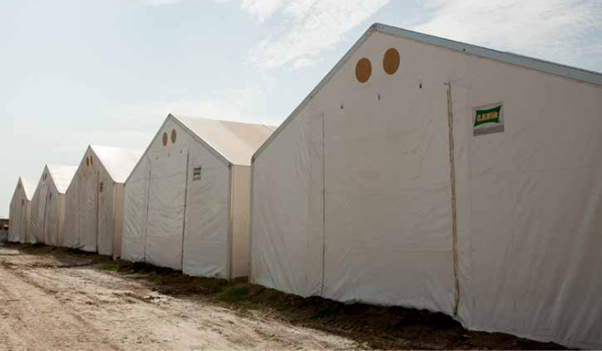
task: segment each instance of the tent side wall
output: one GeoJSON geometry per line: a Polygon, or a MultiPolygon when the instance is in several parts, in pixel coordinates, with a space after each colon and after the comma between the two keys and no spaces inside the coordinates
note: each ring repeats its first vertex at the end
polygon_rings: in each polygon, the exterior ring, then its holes
{"type": "Polygon", "coordinates": [[[405,80],[405,70],[395,76],[385,74],[376,64],[381,62],[381,51],[366,47],[373,43],[372,37],[351,56],[289,124],[255,160],[253,218],[253,280],[278,285],[280,289],[302,295],[315,294],[345,302],[361,301],[380,304],[409,306],[451,313],[453,309],[453,276],[451,218],[451,205],[446,92],[443,82],[419,88],[419,84],[405,80]],[[356,62],[368,55],[374,64],[373,73],[366,85],[356,80],[356,62]],[[291,255],[288,250],[307,249],[291,255]],[[405,278],[391,280],[391,275],[405,278]]]}
{"type": "Polygon", "coordinates": [[[148,206],[149,187],[151,164],[148,156],[144,154],[124,186],[124,225],[121,242],[121,257],[125,260],[136,262],[145,262],[145,245],[147,224],[148,206]]]}
{"type": "Polygon", "coordinates": [[[323,186],[322,130],[323,122],[321,113],[315,110],[316,100],[312,100],[300,114],[290,122],[254,162],[252,168],[252,183],[251,256],[251,282],[301,296],[320,295],[323,270],[323,186]]]}
{"type": "Polygon", "coordinates": [[[34,244],[37,243],[41,243],[43,238],[43,232],[45,201],[47,193],[47,185],[44,178],[47,173],[49,168],[45,167],[39,180],[31,202],[30,231],[27,236],[26,242],[34,244]]]}
{"type": "Polygon", "coordinates": [[[113,234],[113,250],[112,255],[113,259],[118,259],[121,255],[121,244],[124,222],[124,183],[114,183],[114,191],[113,216],[114,220],[113,227],[114,225],[113,234]]]}
{"type": "Polygon", "coordinates": [[[51,181],[51,176],[49,176],[47,182],[47,192],[45,204],[45,211],[42,238],[41,242],[47,245],[56,246],[60,235],[60,231],[62,227],[64,210],[61,206],[65,203],[63,199],[64,195],[59,192],[55,184],[51,181]]]}
{"type": "Polygon", "coordinates": [[[232,177],[231,218],[232,223],[231,260],[231,276],[228,278],[248,277],[250,269],[249,254],[250,191],[250,166],[232,166],[232,177]]]}
{"type": "MultiPolygon", "coordinates": [[[[230,278],[233,264],[231,259],[232,201],[232,172],[230,164],[173,117],[168,117],[126,182],[124,192],[124,225],[121,258],[132,261],[144,261],[160,265],[168,265],[175,269],[182,269],[186,275],[230,278]],[[166,241],[170,244],[157,244],[166,241]],[[161,215],[153,215],[148,213],[157,213],[161,215]]],[[[244,274],[244,269],[236,268],[236,274],[244,274]]],[[[242,223],[237,226],[244,226],[244,214],[242,223]]]]}
{"type": "Polygon", "coordinates": [[[151,143],[125,184],[124,219],[124,229],[122,237],[122,258],[132,261],[141,261],[178,270],[182,269],[183,259],[183,241],[185,218],[188,159],[190,151],[190,137],[172,119],[168,118],[151,143]],[[173,131],[174,138],[171,137],[173,131]]]}
{"type": "Polygon", "coordinates": [[[18,221],[20,223],[16,223],[18,230],[13,233],[12,241],[17,242],[25,242],[27,236],[29,232],[31,205],[24,191],[21,189],[18,200],[15,203],[15,208],[16,212],[15,221],[18,221]]]}
{"type": "MultiPolygon", "coordinates": [[[[453,111],[456,168],[460,282],[460,314],[465,324],[474,329],[505,332],[542,341],[554,341],[571,347],[588,348],[602,348],[602,335],[597,331],[602,322],[602,300],[595,298],[602,290],[602,281],[590,278],[596,275],[595,267],[602,267],[600,227],[602,228],[602,163],[597,151],[602,149],[602,128],[599,122],[602,109],[602,87],[491,61],[466,57],[452,66],[450,57],[444,62],[430,63],[457,75],[450,80],[453,111]],[[473,136],[473,109],[503,101],[505,132],[489,135],[473,136]]],[[[425,47],[420,55],[417,48],[406,53],[409,59],[434,55],[436,51],[425,47]]]]}
{"type": "Polygon", "coordinates": [[[80,198],[80,169],[78,169],[71,182],[65,194],[65,213],[64,232],[62,246],[70,248],[80,248],[79,231],[80,198]]]}
{"type": "Polygon", "coordinates": [[[183,271],[186,275],[225,278],[229,278],[230,263],[229,240],[230,231],[231,177],[231,167],[215,155],[208,146],[202,144],[196,137],[175,126],[180,138],[188,140],[189,149],[186,200],[185,227],[183,242],[183,271]]]}
{"type": "Polygon", "coordinates": [[[253,166],[252,281],[299,295],[321,294],[337,300],[424,307],[452,314],[456,296],[454,275],[459,282],[459,319],[470,329],[510,333],[539,340],[558,342],[572,347],[601,348],[602,336],[597,330],[602,323],[602,280],[590,279],[602,264],[600,229],[602,225],[602,160],[597,154],[602,148],[602,87],[377,32],[372,35],[322,89],[257,157],[253,166]],[[502,102],[505,131],[486,135],[473,135],[475,109],[502,102]],[[458,270],[454,273],[451,160],[454,164],[458,270]],[[391,48],[397,49],[401,57],[399,70],[391,76],[383,68],[384,53],[391,48]],[[356,65],[362,57],[372,62],[371,75],[366,83],[356,81],[356,65]],[[450,111],[452,116],[453,140],[448,140],[450,111]],[[324,284],[314,281],[324,270],[324,284]],[[316,226],[316,222],[325,227],[324,236],[316,226]],[[317,266],[323,251],[326,262],[317,266]]]}
{"type": "Polygon", "coordinates": [[[98,193],[98,204],[97,208],[98,212],[97,245],[97,252],[102,255],[111,256],[113,255],[113,251],[115,232],[115,219],[114,215],[115,211],[115,184],[107,171],[103,167],[99,167],[99,179],[96,185],[98,193]]]}
{"type": "Polygon", "coordinates": [[[119,257],[121,246],[121,239],[123,227],[123,218],[124,184],[115,182],[103,163],[101,158],[96,154],[93,147],[88,147],[67,191],[65,201],[64,246],[83,249],[87,251],[95,251],[102,255],[108,255],[114,257],[119,257]]]}
{"type": "Polygon", "coordinates": [[[40,196],[37,188],[30,204],[31,210],[29,222],[29,230],[25,239],[24,243],[35,243],[36,233],[38,229],[39,213],[39,198],[40,196]]]}
{"type": "Polygon", "coordinates": [[[29,205],[29,201],[28,201],[20,179],[19,180],[10,203],[9,222],[8,242],[18,242],[27,230],[27,225],[26,221],[28,220],[27,213],[27,208],[29,205]]]}
{"type": "Polygon", "coordinates": [[[31,201],[27,200],[26,201],[27,204],[26,209],[26,218],[24,219],[26,230],[21,233],[19,240],[20,243],[25,243],[27,239],[31,232],[31,220],[32,206],[31,201]]]}
{"type": "Polygon", "coordinates": [[[14,193],[10,203],[9,214],[9,226],[8,241],[11,242],[17,241],[16,237],[17,237],[17,228],[15,224],[17,221],[18,216],[17,212],[17,208],[15,204],[18,202],[18,187],[14,193]]]}
{"type": "Polygon", "coordinates": [[[602,264],[600,227],[602,223],[602,160],[597,153],[602,147],[602,126],[599,122],[602,109],[602,87],[492,60],[480,58],[379,33],[365,48],[365,55],[375,62],[382,60],[379,56],[390,47],[398,47],[402,58],[403,79],[424,88],[449,83],[452,109],[455,171],[460,295],[459,318],[471,329],[505,332],[537,340],[557,342],[571,347],[598,348],[602,346],[602,335],[597,331],[602,322],[602,301],[597,297],[602,289],[602,280],[590,279],[602,264]],[[475,111],[500,102],[503,110],[504,132],[474,136],[475,111]]]}
{"type": "Polygon", "coordinates": [[[9,224],[10,222],[9,235],[8,240],[11,242],[25,242],[29,231],[30,211],[31,206],[26,194],[23,186],[20,181],[10,202],[9,224]]]}
{"type": "Polygon", "coordinates": [[[59,210],[58,219],[58,229],[56,241],[54,243],[55,246],[63,246],[64,228],[65,224],[66,204],[66,195],[58,193],[58,212],[59,210]]]}

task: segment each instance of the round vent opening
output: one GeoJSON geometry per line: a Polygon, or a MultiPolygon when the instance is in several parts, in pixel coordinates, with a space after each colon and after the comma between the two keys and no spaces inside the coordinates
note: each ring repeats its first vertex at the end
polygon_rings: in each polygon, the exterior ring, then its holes
{"type": "Polygon", "coordinates": [[[399,68],[400,64],[400,56],[398,51],[394,48],[389,48],[386,52],[383,58],[383,67],[384,69],[387,74],[392,75],[396,73],[399,68]]]}
{"type": "Polygon", "coordinates": [[[370,60],[366,58],[361,58],[358,62],[356,66],[356,76],[357,80],[361,83],[364,83],[368,81],[371,75],[372,71],[372,66],[370,60]]]}

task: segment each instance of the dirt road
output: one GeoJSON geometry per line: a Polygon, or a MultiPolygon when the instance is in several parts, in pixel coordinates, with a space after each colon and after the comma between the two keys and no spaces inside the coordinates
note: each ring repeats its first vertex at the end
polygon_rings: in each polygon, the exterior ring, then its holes
{"type": "Polygon", "coordinates": [[[45,250],[34,255],[22,253],[15,249],[0,249],[0,350],[178,350],[201,349],[326,349],[357,348],[358,344],[352,340],[305,328],[294,326],[284,322],[251,314],[242,315],[236,311],[215,305],[200,303],[193,298],[174,298],[151,290],[144,282],[125,278],[100,269],[103,259],[62,255],[53,255],[45,250]]]}
{"type": "Polygon", "coordinates": [[[0,245],[0,351],[33,350],[171,350],[266,349],[559,349],[555,344],[539,343],[505,334],[468,331],[451,318],[439,313],[396,307],[383,307],[360,304],[348,305],[315,297],[305,299],[243,282],[232,283],[222,280],[189,277],[167,269],[119,261],[114,262],[103,256],[56,248],[8,244],[0,245]]]}

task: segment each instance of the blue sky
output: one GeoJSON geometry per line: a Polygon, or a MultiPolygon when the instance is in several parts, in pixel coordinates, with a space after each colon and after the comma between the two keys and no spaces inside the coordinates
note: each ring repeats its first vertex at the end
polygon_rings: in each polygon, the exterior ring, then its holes
{"type": "Polygon", "coordinates": [[[284,120],[368,27],[374,21],[479,45],[504,50],[602,72],[602,1],[598,0],[101,0],[3,0],[0,4],[0,129],[2,133],[0,148],[0,216],[7,216],[9,205],[19,174],[38,179],[45,163],[77,165],[89,143],[144,149],[168,113],[250,122],[277,124],[284,120]]]}

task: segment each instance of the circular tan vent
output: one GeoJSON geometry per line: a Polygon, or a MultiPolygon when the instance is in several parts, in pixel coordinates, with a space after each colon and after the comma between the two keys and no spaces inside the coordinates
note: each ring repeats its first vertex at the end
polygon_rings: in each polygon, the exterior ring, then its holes
{"type": "Polygon", "coordinates": [[[356,66],[356,76],[357,80],[361,83],[364,83],[368,81],[371,75],[372,71],[372,66],[370,60],[366,58],[361,58],[363,59],[359,60],[356,66]]]}
{"type": "Polygon", "coordinates": [[[171,140],[173,144],[174,142],[174,145],[177,139],[177,133],[175,129],[172,129],[171,136],[171,140]]]}
{"type": "Polygon", "coordinates": [[[168,136],[166,132],[164,132],[162,138],[162,140],[163,146],[167,146],[168,140],[168,136]]]}
{"type": "Polygon", "coordinates": [[[384,69],[387,74],[391,75],[396,73],[400,65],[400,56],[398,51],[394,48],[389,48],[386,52],[383,58],[383,65],[384,69]]]}

